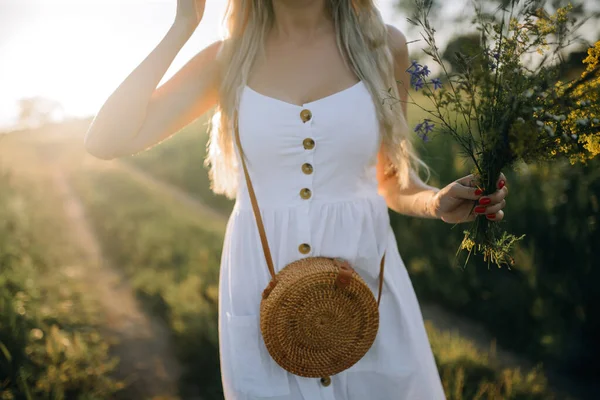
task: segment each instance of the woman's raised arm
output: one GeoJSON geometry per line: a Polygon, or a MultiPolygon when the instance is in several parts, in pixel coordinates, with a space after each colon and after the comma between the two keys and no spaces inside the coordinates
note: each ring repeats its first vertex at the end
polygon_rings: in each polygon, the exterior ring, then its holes
{"type": "Polygon", "coordinates": [[[203,16],[205,0],[178,0],[177,15],[173,24],[162,40],[155,48],[127,77],[108,98],[93,120],[85,136],[84,142],[87,151],[96,157],[103,159],[111,159],[140,152],[169,137],[210,109],[217,101],[220,71],[217,61],[217,55],[222,43],[217,41],[201,51],[164,84],[157,88],[158,84],[177,54],[195,30],[203,16]]]}

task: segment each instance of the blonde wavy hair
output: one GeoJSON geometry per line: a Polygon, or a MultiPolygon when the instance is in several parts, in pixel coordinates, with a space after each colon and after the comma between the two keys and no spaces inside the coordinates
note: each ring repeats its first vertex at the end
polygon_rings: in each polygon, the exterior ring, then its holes
{"type": "MultiPolygon", "coordinates": [[[[388,162],[384,170],[387,175],[395,174],[401,187],[407,187],[411,171],[418,171],[421,166],[429,173],[429,169],[416,153],[411,142],[411,135],[400,103],[383,102],[385,98],[400,99],[395,79],[392,54],[388,45],[387,28],[372,0],[326,0],[335,26],[338,47],[346,63],[368,89],[374,101],[380,126],[385,156],[388,162]]],[[[241,93],[246,84],[255,58],[262,52],[266,35],[274,20],[272,0],[229,0],[224,20],[225,35],[219,55],[220,64],[225,66],[219,90],[219,103],[211,122],[205,166],[209,167],[210,188],[215,193],[224,195],[231,199],[235,198],[239,178],[237,161],[234,150],[233,119],[238,106],[241,93]]]]}

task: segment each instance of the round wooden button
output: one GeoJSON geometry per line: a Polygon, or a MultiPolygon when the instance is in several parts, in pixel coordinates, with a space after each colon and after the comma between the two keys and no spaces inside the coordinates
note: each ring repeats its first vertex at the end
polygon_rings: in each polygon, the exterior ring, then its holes
{"type": "Polygon", "coordinates": [[[305,200],[310,198],[311,196],[311,190],[307,188],[304,188],[300,190],[300,196],[305,200]]]}
{"type": "Polygon", "coordinates": [[[331,383],[331,378],[329,377],[322,377],[320,380],[321,384],[326,387],[330,385],[331,383]]]}
{"type": "Polygon", "coordinates": [[[310,245],[306,243],[301,243],[298,248],[300,252],[300,253],[304,254],[308,254],[309,253],[311,249],[310,245]]]}
{"type": "Polygon", "coordinates": [[[312,118],[312,114],[310,110],[306,109],[304,109],[300,112],[300,116],[303,122],[305,123],[311,119],[312,118]]]}
{"type": "Polygon", "coordinates": [[[313,149],[315,145],[315,141],[311,138],[307,138],[303,140],[303,144],[304,148],[308,150],[313,149]]]}
{"type": "Polygon", "coordinates": [[[303,173],[307,174],[312,174],[313,170],[313,166],[309,163],[305,163],[302,165],[302,169],[303,173]]]}

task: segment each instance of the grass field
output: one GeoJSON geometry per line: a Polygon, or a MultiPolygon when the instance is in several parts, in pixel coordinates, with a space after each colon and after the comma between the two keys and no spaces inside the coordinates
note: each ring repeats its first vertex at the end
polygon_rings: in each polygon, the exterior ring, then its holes
{"type": "Polygon", "coordinates": [[[106,399],[121,391],[125,384],[117,380],[111,375],[119,361],[109,354],[109,340],[101,334],[105,322],[98,311],[99,304],[87,295],[88,286],[81,280],[72,278],[93,267],[86,263],[76,247],[70,245],[64,223],[65,217],[61,198],[53,188],[54,179],[53,170],[35,168],[33,162],[37,156],[22,146],[8,148],[7,141],[0,143],[0,156],[3,164],[0,169],[0,399],[106,399]],[[13,162],[17,155],[20,162],[13,162]]]}

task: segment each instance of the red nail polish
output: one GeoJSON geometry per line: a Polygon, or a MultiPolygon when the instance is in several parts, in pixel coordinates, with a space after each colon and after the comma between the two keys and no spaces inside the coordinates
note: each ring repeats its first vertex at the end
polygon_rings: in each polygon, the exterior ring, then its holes
{"type": "Polygon", "coordinates": [[[487,208],[482,206],[478,206],[474,208],[474,211],[477,213],[484,213],[486,209],[487,208]]]}
{"type": "Polygon", "coordinates": [[[500,180],[498,184],[498,188],[501,189],[505,186],[505,182],[504,180],[500,180]]]}
{"type": "Polygon", "coordinates": [[[485,216],[489,219],[495,219],[495,214],[488,214],[485,216]]]}
{"type": "Polygon", "coordinates": [[[490,203],[491,201],[491,199],[487,197],[484,197],[479,199],[479,203],[482,205],[486,205],[490,203]]]}
{"type": "Polygon", "coordinates": [[[477,190],[474,192],[476,196],[478,196],[482,194],[483,194],[483,190],[479,189],[475,189],[477,190]]]}

